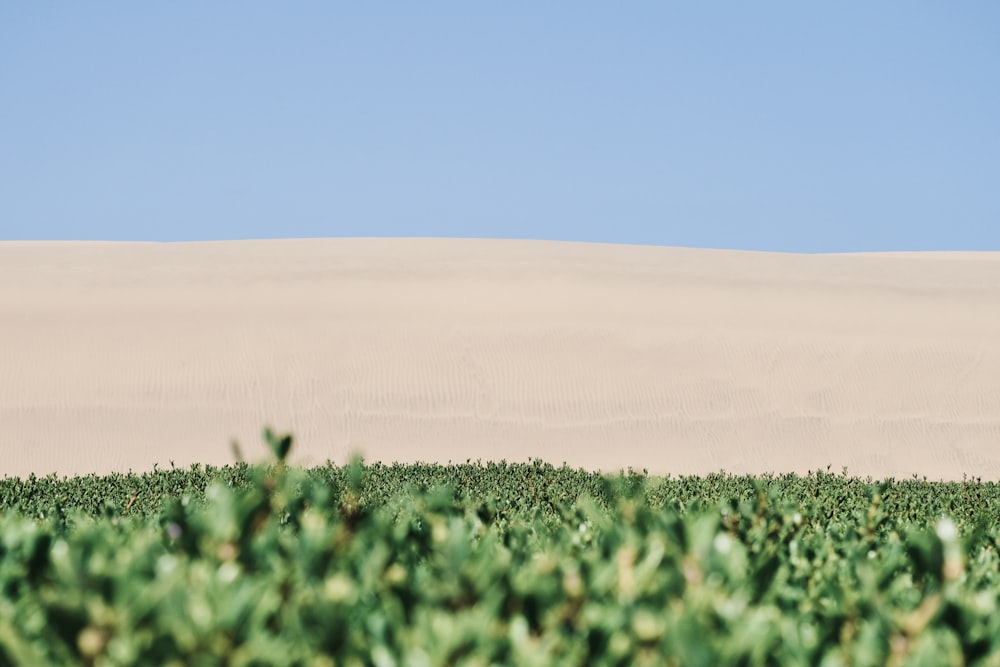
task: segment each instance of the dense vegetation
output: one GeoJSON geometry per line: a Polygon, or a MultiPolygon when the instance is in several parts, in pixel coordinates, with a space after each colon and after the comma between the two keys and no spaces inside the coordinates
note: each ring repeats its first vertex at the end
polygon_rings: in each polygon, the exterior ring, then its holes
{"type": "Polygon", "coordinates": [[[543,464],[373,465],[326,466],[307,470],[284,465],[292,440],[265,432],[277,462],[102,477],[0,479],[0,665],[336,665],[340,666],[537,665],[706,665],[1000,665],[1000,486],[978,480],[946,484],[914,480],[865,480],[818,471],[806,476],[652,478],[632,471],[610,477],[543,464]]]}

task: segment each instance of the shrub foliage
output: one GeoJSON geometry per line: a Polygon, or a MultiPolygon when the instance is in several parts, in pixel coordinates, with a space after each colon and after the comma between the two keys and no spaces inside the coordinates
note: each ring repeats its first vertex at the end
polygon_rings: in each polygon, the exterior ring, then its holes
{"type": "Polygon", "coordinates": [[[865,480],[819,471],[803,476],[653,478],[630,470],[611,477],[547,464],[367,465],[360,461],[302,470],[285,464],[293,439],[264,430],[272,463],[66,479],[0,479],[0,665],[193,665],[428,666],[549,665],[707,667],[773,665],[1000,665],[998,485],[977,480],[947,484],[913,480],[865,480]]]}

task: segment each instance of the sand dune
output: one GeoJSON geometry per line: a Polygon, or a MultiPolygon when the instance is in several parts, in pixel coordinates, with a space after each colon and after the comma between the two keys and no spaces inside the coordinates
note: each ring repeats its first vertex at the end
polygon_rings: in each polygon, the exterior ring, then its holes
{"type": "Polygon", "coordinates": [[[826,467],[864,476],[1000,479],[1000,253],[802,255],[549,242],[417,239],[331,239],[161,244],[64,242],[0,242],[0,475],[54,474],[67,475],[232,462],[229,439],[238,438],[251,459],[264,456],[259,433],[264,423],[297,435],[297,463],[343,462],[356,449],[370,461],[544,460],[612,472],[629,466],[658,474],[797,472],[826,467]]]}

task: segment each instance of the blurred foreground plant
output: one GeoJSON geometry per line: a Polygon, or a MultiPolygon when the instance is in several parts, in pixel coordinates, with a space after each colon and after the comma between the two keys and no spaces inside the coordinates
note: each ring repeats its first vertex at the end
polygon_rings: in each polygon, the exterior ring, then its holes
{"type": "Polygon", "coordinates": [[[162,494],[156,509],[142,504],[134,490],[96,511],[83,507],[40,516],[9,507],[0,517],[0,665],[518,665],[706,665],[1000,665],[999,531],[987,488],[957,490],[892,482],[861,483],[839,476],[736,478],[723,475],[655,481],[634,473],[601,478],[544,465],[366,466],[357,458],[343,468],[298,469],[287,464],[293,438],[264,429],[264,440],[274,459],[266,464],[240,465],[239,476],[208,476],[200,494],[181,482],[178,495],[162,494]],[[956,508],[960,493],[976,510],[960,520],[939,509],[944,501],[956,508]]]}

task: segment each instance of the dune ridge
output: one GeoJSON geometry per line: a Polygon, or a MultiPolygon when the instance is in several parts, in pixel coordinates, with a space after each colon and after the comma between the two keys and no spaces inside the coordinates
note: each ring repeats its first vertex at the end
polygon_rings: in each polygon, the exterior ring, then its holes
{"type": "Polygon", "coordinates": [[[0,242],[0,475],[69,475],[233,462],[228,442],[236,437],[251,460],[264,456],[259,433],[265,424],[296,434],[295,463],[343,462],[355,450],[371,461],[526,460],[530,457],[599,470],[645,469],[654,474],[800,472],[828,467],[860,476],[1000,479],[1000,253],[902,253],[811,255],[559,242],[422,238],[414,239],[302,239],[184,243],[78,242],[0,242]]]}

